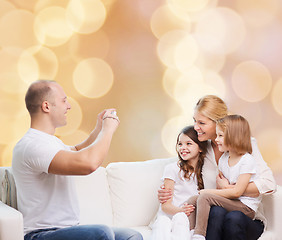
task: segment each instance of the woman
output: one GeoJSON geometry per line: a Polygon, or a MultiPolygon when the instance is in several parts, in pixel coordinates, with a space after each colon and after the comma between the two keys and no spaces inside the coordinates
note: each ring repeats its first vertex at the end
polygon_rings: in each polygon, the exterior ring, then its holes
{"type": "MultiPolygon", "coordinates": [[[[197,132],[199,141],[204,141],[208,140],[208,147],[202,172],[204,181],[204,187],[208,189],[217,188],[228,188],[232,187],[224,176],[218,175],[218,162],[223,153],[219,151],[216,141],[216,121],[224,117],[229,113],[226,105],[223,100],[216,96],[212,95],[207,95],[200,99],[196,105],[194,115],[194,128],[197,132]]],[[[209,216],[206,240],[212,240],[229,239],[227,240],[237,239],[244,240],[242,239],[254,240],[259,238],[263,231],[266,222],[260,207],[254,221],[249,219],[246,215],[239,211],[228,212],[222,207],[215,206],[211,208],[209,216]]],[[[260,153],[255,139],[251,138],[253,152],[252,154],[256,160],[257,164],[258,177],[251,183],[249,183],[244,195],[249,196],[256,197],[260,195],[270,194],[276,191],[276,184],[272,172],[263,159],[260,153]]],[[[159,198],[160,202],[164,202],[171,197],[171,193],[163,189],[159,189],[159,198]]],[[[194,210],[191,206],[191,212],[194,210]]]]}

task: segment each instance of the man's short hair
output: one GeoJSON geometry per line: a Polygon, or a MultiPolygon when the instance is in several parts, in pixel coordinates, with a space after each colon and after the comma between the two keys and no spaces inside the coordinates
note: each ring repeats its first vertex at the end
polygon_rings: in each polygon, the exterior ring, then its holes
{"type": "Polygon", "coordinates": [[[38,80],[30,85],[25,96],[25,101],[26,107],[30,114],[31,115],[32,115],[38,112],[40,108],[42,103],[49,98],[52,92],[52,90],[50,86],[50,83],[56,83],[55,81],[49,80],[38,80]]]}

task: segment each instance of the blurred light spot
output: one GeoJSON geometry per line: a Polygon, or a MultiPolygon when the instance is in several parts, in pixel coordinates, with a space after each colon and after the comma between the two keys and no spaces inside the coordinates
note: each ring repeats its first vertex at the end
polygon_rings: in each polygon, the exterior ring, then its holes
{"type": "Polygon", "coordinates": [[[48,46],[58,46],[63,44],[67,42],[73,33],[66,19],[66,10],[61,7],[49,7],[40,11],[37,15],[35,19],[34,28],[35,34],[39,42],[48,46]]]}
{"type": "Polygon", "coordinates": [[[56,130],[56,134],[54,135],[63,136],[64,136],[72,134],[78,129],[81,123],[82,119],[82,111],[80,106],[78,102],[74,99],[70,97],[69,96],[68,100],[71,105],[71,110],[68,111],[67,116],[67,122],[66,126],[61,127],[57,129],[56,130]]]}
{"type": "Polygon", "coordinates": [[[178,42],[175,48],[175,55],[174,53],[176,67],[181,71],[183,72],[192,65],[193,65],[196,60],[198,56],[198,46],[195,40],[191,35],[187,35],[185,38],[181,39],[182,40],[178,42]]]}
{"type": "Polygon", "coordinates": [[[22,80],[28,84],[29,84],[39,79],[39,68],[36,59],[32,56],[34,55],[30,54],[26,51],[24,51],[19,58],[18,65],[18,72],[22,80]]]}
{"type": "Polygon", "coordinates": [[[163,87],[165,91],[170,97],[174,98],[174,88],[177,81],[179,77],[183,76],[182,75],[178,70],[170,68],[168,68],[167,70],[166,68],[165,74],[164,72],[162,83],[163,83],[163,87]]]}
{"type": "Polygon", "coordinates": [[[201,14],[209,9],[213,8],[217,6],[217,1],[219,0],[210,0],[204,1],[206,0],[200,1],[185,1],[187,0],[181,1],[184,3],[177,2],[178,0],[175,1],[167,0],[167,3],[172,12],[174,12],[175,15],[182,19],[188,19],[188,20],[193,22],[197,22],[201,16],[201,14]],[[196,4],[194,5],[195,7],[198,3],[198,9],[194,11],[185,7],[185,4],[196,4]],[[184,8],[183,6],[184,4],[184,8]]]}
{"type": "Polygon", "coordinates": [[[56,56],[54,52],[48,48],[40,46],[34,46],[24,51],[20,57],[18,65],[19,73],[21,77],[26,83],[30,84],[30,83],[39,79],[49,79],[53,80],[55,77],[57,73],[58,69],[58,61],[56,56]]]}
{"type": "Polygon", "coordinates": [[[212,87],[211,85],[207,84],[202,81],[196,81],[192,78],[185,76],[181,77],[181,79],[180,77],[175,86],[174,93],[174,97],[177,102],[182,108],[185,111],[187,111],[187,104],[190,103],[194,103],[194,106],[200,97],[210,94],[220,96],[221,98],[222,93],[216,88],[212,87]]]}
{"type": "Polygon", "coordinates": [[[280,151],[280,145],[279,147],[280,140],[282,133],[282,129],[274,128],[267,128],[269,129],[265,129],[260,132],[257,138],[258,145],[262,155],[267,162],[271,164],[276,160],[280,158],[281,158],[280,151]]]}
{"type": "Polygon", "coordinates": [[[34,18],[33,14],[25,10],[13,10],[4,15],[0,20],[0,45],[3,47],[9,47],[13,46],[25,48],[37,44],[37,41],[34,34],[33,30],[34,18]]]}
{"type": "Polygon", "coordinates": [[[220,72],[224,66],[226,61],[225,59],[225,55],[222,55],[212,54],[208,52],[206,52],[200,51],[197,59],[195,64],[200,68],[203,69],[208,69],[212,70],[216,72],[220,72]]]}
{"type": "Polygon", "coordinates": [[[38,0],[30,0],[26,1],[18,0],[8,0],[14,3],[17,8],[25,9],[32,12],[35,5],[38,0]]]}
{"type": "Polygon", "coordinates": [[[0,144],[8,144],[17,140],[23,135],[28,128],[29,119],[29,115],[25,109],[24,100],[24,98],[20,99],[14,99],[6,97],[0,99],[0,131],[1,133],[0,144]]]}
{"type": "Polygon", "coordinates": [[[251,102],[256,102],[260,101],[265,98],[268,94],[271,88],[272,84],[272,79],[268,69],[260,63],[255,61],[248,61],[238,64],[233,72],[232,77],[232,85],[235,92],[239,97],[246,101],[251,102]]]}
{"type": "Polygon", "coordinates": [[[71,0],[68,5],[66,15],[67,19],[73,30],[80,33],[87,34],[97,31],[103,25],[106,18],[106,10],[103,4],[100,0],[86,0],[82,1],[78,0],[71,0]]]}
{"type": "Polygon", "coordinates": [[[14,48],[5,48],[0,51],[0,89],[3,91],[10,93],[20,93],[25,92],[28,86],[26,83],[22,81],[18,73],[18,63],[19,57],[22,53],[22,49],[14,48]]]}
{"type": "Polygon", "coordinates": [[[11,142],[13,143],[7,144],[2,153],[2,162],[1,166],[11,166],[12,164],[12,159],[14,146],[16,145],[16,142],[11,142]]]}
{"type": "Polygon", "coordinates": [[[69,2],[69,0],[62,0],[58,1],[54,0],[39,0],[41,1],[36,1],[36,3],[34,7],[34,12],[36,12],[36,13],[46,8],[51,7],[57,6],[58,7],[66,8],[69,2]]]}
{"type": "Polygon", "coordinates": [[[273,88],[272,95],[271,94],[272,98],[272,103],[275,110],[278,114],[282,115],[282,79],[279,79],[275,84],[273,88]]]}
{"type": "Polygon", "coordinates": [[[201,10],[208,4],[209,0],[199,0],[195,1],[179,0],[167,0],[168,3],[170,7],[174,9],[178,9],[187,12],[199,11],[201,10]]]}
{"type": "Polygon", "coordinates": [[[182,29],[186,31],[187,33],[190,32],[191,26],[191,21],[190,23],[188,16],[186,19],[182,19],[173,13],[167,5],[165,5],[160,7],[152,14],[150,25],[151,25],[151,29],[154,35],[159,39],[166,33],[176,29],[182,29]]]}
{"type": "Polygon", "coordinates": [[[183,77],[187,79],[189,79],[189,81],[196,83],[201,83],[203,81],[203,77],[202,70],[201,70],[197,67],[193,65],[194,66],[190,66],[185,69],[180,69],[184,71],[181,71],[183,77]]]}
{"type": "Polygon", "coordinates": [[[202,16],[197,23],[195,32],[195,36],[202,48],[208,51],[218,54],[225,54],[230,53],[236,50],[242,43],[245,37],[246,32],[244,24],[240,16],[234,11],[228,8],[224,8],[220,7],[205,11],[202,16]]]}
{"type": "Polygon", "coordinates": [[[16,9],[16,8],[12,3],[5,0],[0,0],[0,18],[11,11],[16,9]]]}
{"type": "Polygon", "coordinates": [[[244,18],[245,22],[252,26],[257,27],[262,27],[268,24],[274,19],[277,14],[279,9],[281,8],[280,1],[278,0],[247,0],[249,1],[242,0],[238,0],[236,1],[237,9],[238,11],[243,18],[244,18]]]}
{"type": "Polygon", "coordinates": [[[161,137],[162,143],[165,149],[171,154],[176,156],[177,155],[176,150],[175,151],[177,137],[179,133],[188,123],[192,121],[192,115],[190,120],[185,116],[178,116],[168,120],[163,127],[161,133],[161,137]]]}
{"type": "Polygon", "coordinates": [[[174,56],[176,47],[178,42],[182,40],[187,34],[185,31],[181,30],[176,30],[169,32],[162,36],[159,42],[158,41],[157,52],[160,59],[163,63],[164,64],[169,67],[175,67],[175,60],[174,56]]]}
{"type": "Polygon", "coordinates": [[[85,132],[81,130],[77,130],[71,134],[67,135],[65,135],[59,138],[65,143],[65,144],[70,146],[74,146],[80,143],[86,139],[86,138],[90,135],[85,132]]]}
{"type": "Polygon", "coordinates": [[[240,108],[242,112],[242,115],[247,118],[248,121],[250,125],[250,127],[253,133],[253,129],[257,129],[260,130],[260,124],[264,123],[263,119],[263,115],[261,106],[259,105],[253,104],[251,108],[249,107],[243,107],[241,104],[240,108]]]}
{"type": "Polygon", "coordinates": [[[96,58],[90,58],[80,62],[75,69],[73,75],[73,82],[76,89],[79,93],[86,97],[91,98],[98,98],[104,95],[111,89],[113,82],[113,73],[111,67],[104,61],[100,59],[96,58]]]}
{"type": "Polygon", "coordinates": [[[213,88],[215,92],[218,92],[218,95],[222,97],[224,99],[225,94],[226,96],[226,86],[222,77],[217,73],[213,71],[209,70],[207,70],[204,75],[204,80],[206,84],[213,88]]]}
{"type": "Polygon", "coordinates": [[[96,32],[96,33],[88,35],[77,34],[72,37],[69,43],[69,51],[74,58],[78,60],[80,60],[93,57],[101,58],[105,58],[109,50],[110,44],[109,39],[105,32],[101,31],[96,32]]]}
{"type": "MultiPolygon", "coordinates": [[[[189,91],[190,87],[196,87],[192,90],[193,92],[196,88],[196,91],[201,93],[200,88],[202,87],[203,83],[203,77],[202,73],[199,68],[198,68],[194,66],[190,66],[192,67],[187,68],[185,72],[186,73],[181,73],[175,69],[167,69],[163,77],[163,86],[165,90],[168,94],[170,96],[182,106],[183,110],[187,109],[187,103],[195,102],[195,104],[199,97],[200,99],[199,95],[193,96],[196,94],[189,91]]],[[[192,112],[192,107],[191,110],[192,112]]]]}
{"type": "Polygon", "coordinates": [[[280,155],[282,158],[282,134],[280,137],[279,144],[280,155]]]}

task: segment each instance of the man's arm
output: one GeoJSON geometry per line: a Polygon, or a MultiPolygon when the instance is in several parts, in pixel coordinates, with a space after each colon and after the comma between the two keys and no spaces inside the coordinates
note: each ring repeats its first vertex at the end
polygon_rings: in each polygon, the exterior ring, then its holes
{"type": "Polygon", "coordinates": [[[100,132],[102,128],[103,118],[107,110],[108,111],[110,112],[115,111],[115,109],[107,109],[98,114],[97,121],[96,125],[94,129],[90,134],[88,138],[79,144],[75,145],[71,150],[78,151],[89,146],[90,145],[95,141],[100,132]]]}
{"type": "MultiPolygon", "coordinates": [[[[49,167],[48,172],[53,174],[70,175],[86,175],[91,173],[97,169],[101,165],[108,153],[113,134],[118,126],[119,122],[118,118],[114,115],[110,114],[112,110],[106,110],[102,116],[104,120],[102,118],[101,125],[101,129],[98,134],[95,130],[90,134],[89,138],[80,144],[76,146],[77,151],[66,151],[62,150],[57,153],[51,162],[49,167]]],[[[100,129],[96,127],[95,129],[100,129]]]]}

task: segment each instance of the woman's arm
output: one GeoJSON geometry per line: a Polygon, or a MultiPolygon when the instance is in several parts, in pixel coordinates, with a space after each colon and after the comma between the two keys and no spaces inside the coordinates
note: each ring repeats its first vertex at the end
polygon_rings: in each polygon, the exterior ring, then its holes
{"type": "Polygon", "coordinates": [[[234,187],[220,189],[204,189],[200,191],[200,195],[202,193],[210,193],[215,194],[220,196],[225,197],[229,199],[234,199],[238,198],[243,195],[243,194],[247,188],[248,187],[251,176],[251,174],[246,173],[244,174],[240,174],[238,178],[237,183],[234,185],[229,185],[234,187]]]}
{"type": "MultiPolygon", "coordinates": [[[[184,212],[184,211],[181,207],[177,207],[172,204],[172,198],[171,198],[165,202],[161,206],[163,211],[168,214],[173,215],[174,215],[179,212],[184,212]]],[[[174,188],[174,186],[175,182],[173,180],[169,179],[166,178],[164,181],[164,185],[165,189],[170,190],[173,194],[174,188]]]]}
{"type": "Polygon", "coordinates": [[[253,193],[253,189],[256,187],[259,193],[264,195],[271,194],[275,192],[277,187],[273,174],[271,170],[267,165],[262,156],[258,148],[258,146],[255,138],[251,138],[252,148],[252,154],[257,164],[257,171],[258,177],[254,179],[254,181],[253,185],[256,185],[251,188],[246,189],[246,193],[243,194],[248,196],[253,193]]]}

